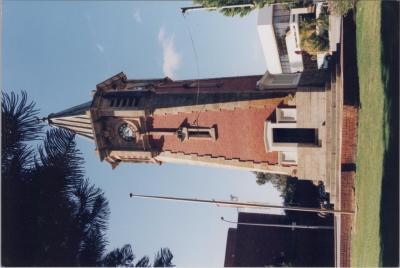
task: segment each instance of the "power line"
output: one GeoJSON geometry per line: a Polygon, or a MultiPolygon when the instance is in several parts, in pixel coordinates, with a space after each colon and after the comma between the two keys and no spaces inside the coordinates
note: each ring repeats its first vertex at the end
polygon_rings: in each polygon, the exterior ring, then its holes
{"type": "MultiPolygon", "coordinates": [[[[185,25],[189,34],[189,35],[191,42],[192,48],[195,58],[196,69],[197,75],[197,88],[196,99],[195,102],[197,107],[198,103],[198,102],[200,90],[200,75],[199,60],[192,33],[189,23],[186,19],[185,13],[183,12],[182,11],[182,15],[184,19],[185,25]]],[[[197,116],[194,122],[198,127],[198,121],[201,111],[199,111],[197,116]]]]}

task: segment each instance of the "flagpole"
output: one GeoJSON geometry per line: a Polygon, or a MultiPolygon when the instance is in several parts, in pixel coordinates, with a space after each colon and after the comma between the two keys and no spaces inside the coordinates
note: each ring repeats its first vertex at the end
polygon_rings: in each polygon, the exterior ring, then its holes
{"type": "Polygon", "coordinates": [[[149,199],[167,200],[174,201],[192,202],[197,203],[203,203],[214,204],[218,206],[232,207],[239,208],[244,208],[267,209],[282,209],[294,211],[312,212],[319,213],[344,214],[351,215],[355,213],[353,211],[335,210],[330,210],[326,209],[305,207],[291,206],[286,206],[272,205],[264,203],[252,202],[242,202],[232,201],[212,200],[191,198],[185,198],[166,196],[142,195],[134,194],[130,193],[130,197],[149,199]]]}

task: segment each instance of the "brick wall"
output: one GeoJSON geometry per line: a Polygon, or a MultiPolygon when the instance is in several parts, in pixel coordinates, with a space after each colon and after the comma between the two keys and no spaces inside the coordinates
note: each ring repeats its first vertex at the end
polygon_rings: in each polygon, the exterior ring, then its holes
{"type": "MultiPolygon", "coordinates": [[[[348,105],[344,105],[343,109],[342,128],[342,142],[341,165],[341,210],[345,210],[347,211],[355,209],[355,203],[354,186],[356,170],[355,161],[356,163],[357,134],[358,112],[356,107],[348,105]]],[[[341,218],[341,235],[340,233],[341,246],[340,250],[341,260],[340,267],[349,267],[351,264],[350,255],[351,257],[351,233],[353,217],[352,215],[342,215],[341,218]]]]}
{"type": "Polygon", "coordinates": [[[216,141],[208,140],[196,140],[194,139],[182,142],[175,136],[165,136],[159,143],[156,136],[151,138],[152,147],[160,151],[181,152],[185,154],[196,154],[199,156],[223,157],[227,159],[239,159],[243,161],[253,161],[259,163],[277,164],[278,160],[278,156],[277,152],[266,152],[264,141],[264,128],[265,120],[271,116],[276,107],[267,105],[264,109],[242,109],[215,111],[205,111],[201,113],[181,113],[174,115],[159,115],[153,116],[152,126],[147,128],[159,128],[157,129],[170,128],[175,129],[180,127],[185,122],[192,126],[211,127],[216,125],[217,133],[217,137],[216,141]]]}
{"type": "Polygon", "coordinates": [[[342,145],[341,164],[350,164],[355,163],[356,157],[357,132],[358,111],[356,107],[347,105],[344,105],[343,110],[342,133],[342,145]]]}

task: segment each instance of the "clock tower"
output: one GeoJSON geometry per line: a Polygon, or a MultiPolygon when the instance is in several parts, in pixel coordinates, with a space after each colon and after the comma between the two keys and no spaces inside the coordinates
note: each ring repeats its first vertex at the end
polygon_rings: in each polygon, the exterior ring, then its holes
{"type": "MultiPolygon", "coordinates": [[[[179,163],[238,168],[248,170],[284,174],[308,178],[309,174],[305,168],[307,159],[301,157],[307,149],[316,159],[325,153],[325,108],[321,111],[310,109],[310,105],[318,105],[325,91],[326,72],[313,71],[306,73],[273,75],[269,74],[248,76],[175,81],[167,77],[159,79],[128,79],[124,73],[120,73],[97,85],[91,101],[48,116],[48,121],[50,125],[70,130],[79,135],[93,140],[101,161],[105,160],[114,168],[123,163],[179,163]]],[[[318,179],[323,179],[323,172],[317,172],[318,179]]]]}

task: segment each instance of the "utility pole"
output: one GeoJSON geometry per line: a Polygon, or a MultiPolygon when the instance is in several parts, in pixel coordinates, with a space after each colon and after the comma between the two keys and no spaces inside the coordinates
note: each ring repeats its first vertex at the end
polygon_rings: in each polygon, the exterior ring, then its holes
{"type": "Polygon", "coordinates": [[[293,206],[286,206],[270,205],[265,203],[253,202],[245,202],[229,201],[213,200],[190,198],[184,198],[163,196],[143,195],[139,195],[130,193],[130,197],[142,198],[149,199],[154,199],[176,201],[203,203],[214,204],[218,206],[230,207],[239,208],[249,208],[264,209],[268,209],[272,208],[289,210],[294,211],[312,212],[321,213],[344,214],[351,215],[355,213],[352,211],[334,210],[330,210],[318,208],[301,207],[293,206]]]}
{"type": "Polygon", "coordinates": [[[249,7],[253,8],[255,5],[250,3],[248,4],[228,5],[227,6],[217,7],[212,7],[198,6],[186,7],[182,7],[181,10],[182,14],[185,14],[186,12],[198,10],[214,10],[223,9],[234,8],[249,7]]]}

